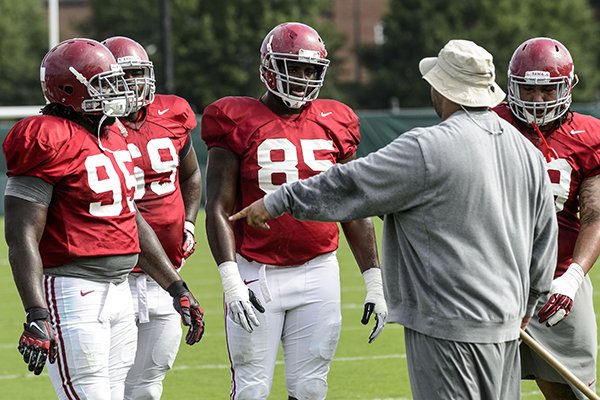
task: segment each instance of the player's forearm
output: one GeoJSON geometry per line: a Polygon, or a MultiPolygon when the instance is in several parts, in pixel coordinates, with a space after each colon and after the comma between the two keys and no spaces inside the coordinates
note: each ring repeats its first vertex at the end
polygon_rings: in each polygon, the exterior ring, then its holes
{"type": "Polygon", "coordinates": [[[374,267],[379,267],[379,260],[373,224],[371,218],[365,218],[347,222],[341,224],[347,241],[356,260],[361,272],[363,272],[374,267]]]}
{"type": "Polygon", "coordinates": [[[202,183],[200,170],[198,168],[197,170],[180,182],[181,189],[185,210],[185,220],[195,223],[200,208],[202,192],[202,183]]]}
{"type": "Polygon", "coordinates": [[[25,245],[15,246],[10,246],[8,254],[14,280],[24,308],[26,310],[33,307],[47,308],[43,287],[43,270],[41,258],[37,249],[37,243],[33,244],[24,244],[25,245]]]}
{"type": "Polygon", "coordinates": [[[8,254],[14,280],[25,310],[34,307],[47,308],[42,281],[43,273],[43,264],[39,249],[39,243],[44,231],[47,213],[47,205],[28,201],[8,194],[5,198],[5,238],[9,249],[8,254]]]}
{"type": "Polygon", "coordinates": [[[206,219],[207,237],[210,249],[217,266],[226,261],[235,261],[236,248],[235,243],[235,239],[233,231],[232,224],[223,213],[216,212],[210,209],[210,206],[206,211],[206,219]]]}
{"type": "Polygon", "coordinates": [[[180,275],[175,271],[158,238],[153,230],[141,216],[138,211],[137,220],[139,241],[141,250],[137,265],[147,274],[151,277],[164,289],[168,288],[172,283],[181,279],[180,275]]]}
{"type": "Polygon", "coordinates": [[[586,274],[593,266],[600,253],[600,175],[585,178],[581,185],[579,193],[580,211],[580,229],[575,246],[573,256],[573,261],[581,266],[583,270],[586,274]]]}
{"type": "Polygon", "coordinates": [[[573,254],[573,261],[581,266],[585,274],[587,274],[594,264],[600,254],[600,219],[593,222],[581,225],[579,234],[575,246],[573,254]]]}

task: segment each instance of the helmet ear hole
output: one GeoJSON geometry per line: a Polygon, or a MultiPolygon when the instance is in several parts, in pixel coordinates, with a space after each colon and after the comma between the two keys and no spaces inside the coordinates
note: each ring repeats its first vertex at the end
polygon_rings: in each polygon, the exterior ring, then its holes
{"type": "Polygon", "coordinates": [[[65,93],[69,95],[72,95],[74,92],[74,88],[72,86],[68,85],[64,86],[59,86],[59,90],[60,89],[65,93]]]}

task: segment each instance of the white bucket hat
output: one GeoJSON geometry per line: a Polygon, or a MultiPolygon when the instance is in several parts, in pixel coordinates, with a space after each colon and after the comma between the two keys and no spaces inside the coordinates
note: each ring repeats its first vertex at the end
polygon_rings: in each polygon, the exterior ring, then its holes
{"type": "Polygon", "coordinates": [[[493,56],[483,48],[471,41],[465,40],[451,40],[441,49],[437,57],[430,57],[422,59],[418,65],[423,78],[438,92],[448,99],[458,104],[470,107],[493,107],[499,104],[505,97],[505,92],[495,83],[495,68],[493,62],[493,56]]]}

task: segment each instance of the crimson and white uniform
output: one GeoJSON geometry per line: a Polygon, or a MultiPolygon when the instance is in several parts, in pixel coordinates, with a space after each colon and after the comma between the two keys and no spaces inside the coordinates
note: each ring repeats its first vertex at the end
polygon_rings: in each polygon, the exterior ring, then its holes
{"type": "MultiPolygon", "coordinates": [[[[559,158],[548,161],[547,168],[552,184],[559,229],[558,240],[558,264],[548,268],[555,268],[554,278],[561,276],[571,264],[576,241],[580,229],[578,196],[583,180],[600,174],[600,120],[593,117],[571,112],[562,124],[545,138],[549,147],[555,150],[559,158]]],[[[528,330],[532,336],[553,353],[574,374],[593,388],[595,384],[596,374],[597,330],[593,305],[592,290],[590,278],[586,275],[583,283],[576,294],[573,308],[567,317],[556,326],[550,327],[540,324],[534,319],[528,326],[528,330]]],[[[543,362],[526,347],[521,346],[521,352],[524,376],[528,376],[530,365],[536,365],[536,368],[531,367],[536,376],[557,382],[565,381],[560,375],[548,367],[545,372],[538,372],[538,368],[542,368],[543,362]]],[[[493,110],[517,128],[542,152],[545,146],[533,129],[526,126],[515,118],[507,104],[503,103],[493,110]]],[[[548,299],[546,295],[538,301],[537,313],[546,303],[548,299]]],[[[583,396],[579,391],[574,390],[578,396],[583,396]]]]}
{"type": "MultiPolygon", "coordinates": [[[[140,110],[140,117],[136,123],[121,119],[128,132],[126,139],[133,158],[136,181],[135,202],[142,215],[155,232],[174,267],[179,268],[183,262],[183,236],[185,217],[185,208],[179,182],[180,153],[191,138],[189,133],[197,124],[195,115],[186,100],[172,95],[156,95],[153,103],[140,110]]],[[[138,328],[138,350],[135,362],[126,379],[125,399],[159,399],[162,393],[162,382],[166,373],[172,366],[179,348],[182,333],[179,315],[173,307],[170,295],[136,266],[129,278],[138,328]]]]}
{"type": "MultiPolygon", "coordinates": [[[[270,391],[277,352],[281,341],[285,357],[286,381],[289,393],[325,393],[327,373],[337,345],[341,323],[339,273],[335,252],[338,246],[338,226],[334,223],[299,221],[286,214],[269,222],[270,230],[251,228],[242,221],[235,222],[237,261],[241,276],[265,306],[267,312],[257,315],[261,325],[250,334],[227,318],[226,323],[228,347],[232,366],[232,398],[265,398],[270,391]]],[[[288,117],[275,114],[259,100],[246,97],[225,97],[209,105],[203,113],[201,134],[208,147],[221,147],[238,155],[240,162],[238,195],[236,209],[241,209],[286,183],[310,177],[355,154],[360,139],[358,118],[350,108],[334,100],[317,100],[307,103],[300,114],[288,117]]]]}
{"type": "Polygon", "coordinates": [[[130,292],[125,280],[128,271],[136,261],[139,247],[133,200],[134,189],[133,164],[125,140],[118,131],[105,129],[101,138],[102,145],[107,151],[101,150],[97,138],[81,126],[67,119],[50,116],[35,116],[20,121],[10,131],[3,144],[9,177],[36,177],[53,186],[51,202],[48,206],[46,225],[39,247],[44,269],[44,285],[52,323],[57,333],[59,348],[57,363],[48,364],[50,377],[60,399],[111,399],[122,398],[126,373],[133,362],[136,346],[136,330],[130,292]]]}

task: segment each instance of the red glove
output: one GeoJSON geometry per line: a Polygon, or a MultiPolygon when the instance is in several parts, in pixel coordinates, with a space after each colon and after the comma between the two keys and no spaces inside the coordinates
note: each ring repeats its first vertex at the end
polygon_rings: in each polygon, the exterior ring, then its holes
{"type": "Polygon", "coordinates": [[[548,326],[554,326],[564,319],[572,309],[575,296],[584,279],[584,273],[582,267],[576,263],[572,263],[564,274],[552,281],[549,299],[542,309],[538,312],[539,322],[544,323],[548,326]]]}
{"type": "Polygon", "coordinates": [[[195,227],[193,223],[185,220],[185,222],[183,233],[183,241],[182,245],[183,251],[183,258],[186,259],[190,257],[194,253],[196,244],[194,233],[195,227]]]}
{"type": "Polygon", "coordinates": [[[166,289],[173,298],[173,304],[175,309],[181,316],[183,325],[190,327],[189,328],[186,338],[186,342],[188,345],[192,345],[200,341],[203,335],[205,326],[203,318],[203,311],[183,280],[180,280],[173,283],[166,289]]]}
{"type": "Polygon", "coordinates": [[[56,335],[50,323],[48,310],[43,308],[32,308],[27,311],[27,321],[24,325],[24,330],[19,340],[18,350],[23,356],[24,362],[28,364],[29,371],[33,371],[35,375],[39,375],[42,371],[47,360],[51,363],[56,362],[57,353],[58,349],[56,335]]]}

